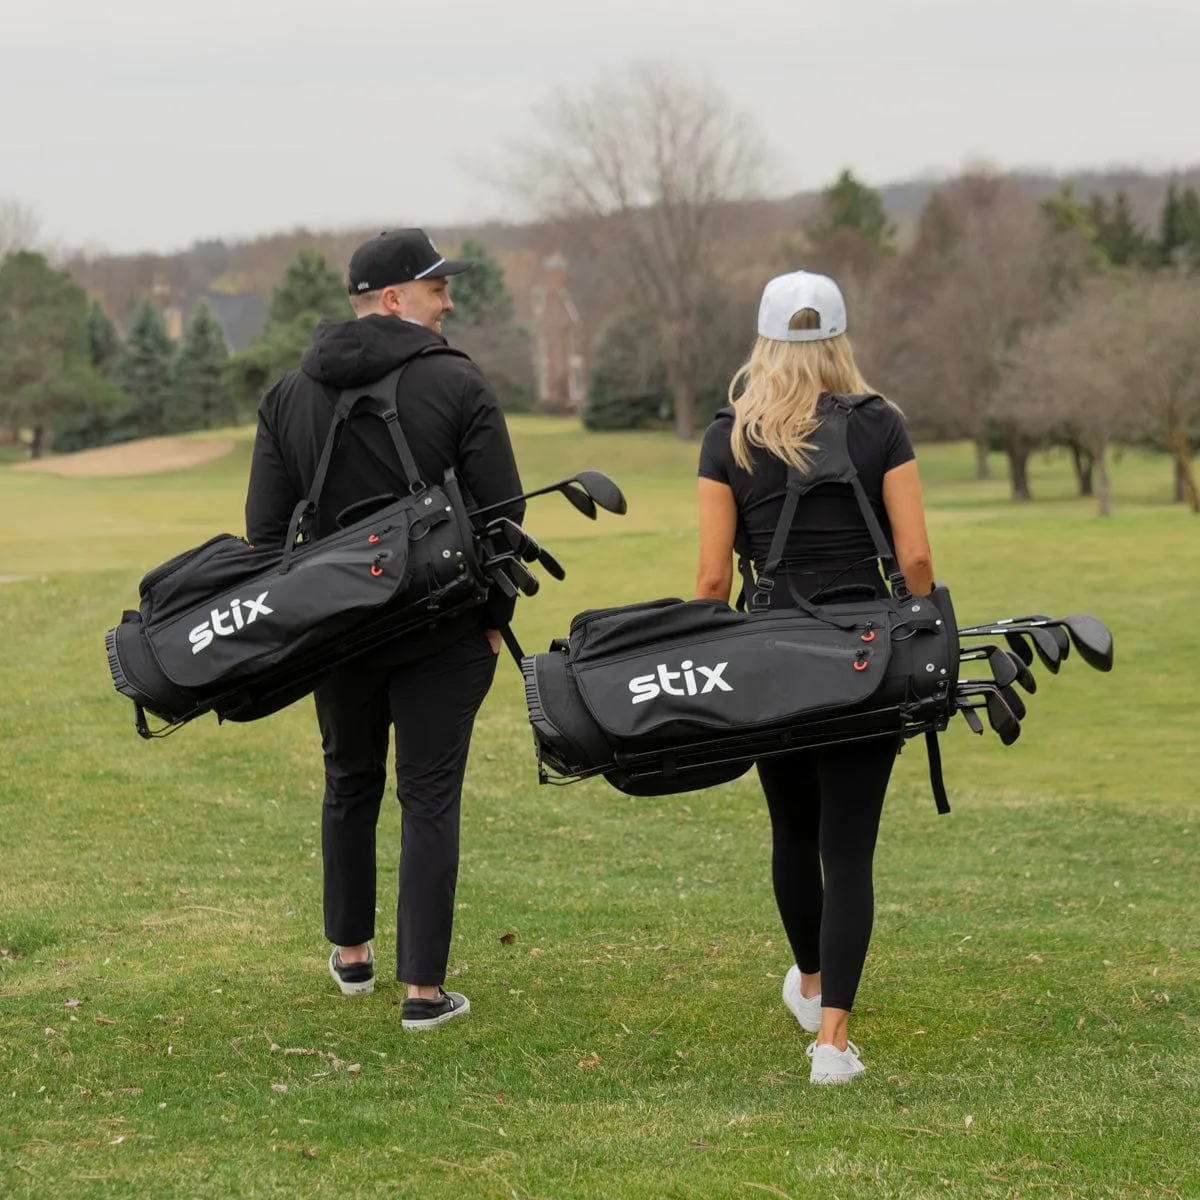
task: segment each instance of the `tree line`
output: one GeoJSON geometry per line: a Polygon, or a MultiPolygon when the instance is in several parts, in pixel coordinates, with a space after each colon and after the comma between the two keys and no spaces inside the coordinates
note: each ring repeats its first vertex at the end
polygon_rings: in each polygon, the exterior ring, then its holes
{"type": "Polygon", "coordinates": [[[848,295],[852,338],[874,386],[899,403],[919,436],[974,440],[979,474],[987,475],[989,451],[1002,450],[1008,459],[1014,499],[1029,499],[1029,456],[1042,446],[1064,446],[1073,457],[1081,494],[1096,494],[1102,514],[1110,510],[1107,458],[1114,445],[1150,445],[1172,456],[1176,496],[1200,512],[1192,457],[1200,441],[1200,197],[1194,187],[1170,186],[1155,230],[1141,225],[1126,194],[1077,198],[1070,186],[1040,202],[1011,179],[979,169],[936,188],[903,246],[878,194],[845,170],[793,232],[764,245],[757,231],[755,204],[766,154],[753,120],[703,80],[643,66],[590,88],[563,91],[543,111],[538,132],[519,149],[510,184],[594,261],[605,264],[618,309],[596,343],[585,424],[598,429],[672,422],[679,437],[690,438],[727,397],[727,382],[750,349],[760,287],[771,274],[801,267],[834,275],[848,295]]]}
{"type": "MultiPolygon", "coordinates": [[[[981,476],[995,450],[1007,455],[1014,499],[1030,497],[1029,456],[1042,447],[1061,446],[1072,456],[1081,492],[1110,507],[1107,462],[1115,445],[1150,445],[1172,456],[1176,495],[1200,510],[1192,458],[1200,438],[1200,197],[1194,187],[1170,186],[1153,228],[1141,223],[1126,193],[1077,197],[1069,186],[1041,201],[1010,178],[979,169],[939,185],[903,238],[876,192],[846,170],[784,230],[761,198],[768,153],[753,119],[705,79],[646,65],[558,95],[542,110],[534,136],[512,148],[501,176],[537,217],[529,238],[568,253],[569,285],[592,331],[586,427],[596,429],[666,425],[690,439],[727,398],[728,381],[749,350],[761,284],[773,274],[802,267],[832,274],[848,295],[853,339],[870,380],[901,405],[918,437],[972,439],[981,476]]],[[[29,251],[11,250],[0,269],[0,425],[32,430],[32,450],[63,449],[247,419],[266,385],[298,362],[318,319],[350,317],[343,276],[315,249],[301,250],[272,294],[267,325],[245,350],[230,356],[212,310],[199,305],[176,347],[151,302],[143,303],[123,338],[63,273],[29,251]]],[[[511,410],[533,404],[531,334],[520,326],[498,262],[483,245],[468,239],[458,251],[481,264],[451,285],[457,309],[445,332],[479,361],[511,410]]]]}

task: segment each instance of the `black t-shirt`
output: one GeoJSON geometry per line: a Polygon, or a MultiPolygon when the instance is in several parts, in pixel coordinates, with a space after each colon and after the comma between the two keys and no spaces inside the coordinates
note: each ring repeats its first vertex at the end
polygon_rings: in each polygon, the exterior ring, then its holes
{"type": "MultiPolygon", "coordinates": [[[[698,475],[730,486],[735,496],[740,531],[746,540],[756,571],[764,566],[786,494],[787,463],[759,447],[751,447],[755,470],[748,473],[735,462],[730,443],[733,419],[719,416],[706,430],[701,449],[698,475]]],[[[786,545],[784,562],[791,571],[820,571],[843,568],[875,557],[875,548],[850,484],[823,483],[801,496],[786,545]]],[[[884,473],[916,457],[899,411],[880,398],[859,404],[848,418],[847,448],[865,492],[890,543],[891,533],[882,495],[884,473]]]]}

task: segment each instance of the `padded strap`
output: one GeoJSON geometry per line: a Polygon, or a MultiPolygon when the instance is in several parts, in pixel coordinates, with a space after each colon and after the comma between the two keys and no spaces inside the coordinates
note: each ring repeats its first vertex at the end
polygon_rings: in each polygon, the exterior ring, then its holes
{"type": "Polygon", "coordinates": [[[305,534],[316,513],[333,455],[340,442],[344,429],[356,408],[362,408],[383,418],[398,456],[407,486],[412,494],[419,494],[426,486],[419,476],[418,469],[399,422],[397,407],[399,385],[403,375],[414,360],[427,355],[442,353],[463,355],[447,346],[433,345],[425,348],[380,379],[366,386],[343,390],[339,395],[309,493],[294,509],[284,547],[284,556],[280,565],[281,573],[287,573],[297,541],[305,534]]]}
{"type": "MultiPolygon", "coordinates": [[[[787,469],[787,490],[781,514],[773,534],[767,560],[751,592],[748,581],[744,586],[751,596],[749,607],[752,612],[765,611],[769,606],[777,572],[782,564],[787,540],[801,496],[820,481],[849,482],[894,596],[903,602],[911,597],[904,575],[899,569],[891,546],[870,504],[849,454],[846,434],[849,419],[861,402],[875,397],[830,396],[827,401],[834,411],[822,422],[829,444],[824,448],[830,459],[828,470],[808,478],[790,464],[787,469]]],[[[841,625],[825,611],[803,601],[799,606],[812,615],[835,625],[841,625]]],[[[739,566],[746,581],[751,577],[746,556],[739,556],[739,566]]],[[[796,589],[789,584],[793,600],[800,602],[796,589]]]]}

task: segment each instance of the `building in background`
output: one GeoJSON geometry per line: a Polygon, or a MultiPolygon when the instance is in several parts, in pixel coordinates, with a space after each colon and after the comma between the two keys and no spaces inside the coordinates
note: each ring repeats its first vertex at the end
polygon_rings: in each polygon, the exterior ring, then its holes
{"type": "Polygon", "coordinates": [[[531,289],[531,319],[538,408],[545,412],[578,413],[586,400],[585,366],[582,350],[582,326],[579,314],[565,286],[567,261],[563,255],[556,253],[543,260],[540,280],[531,289]]]}

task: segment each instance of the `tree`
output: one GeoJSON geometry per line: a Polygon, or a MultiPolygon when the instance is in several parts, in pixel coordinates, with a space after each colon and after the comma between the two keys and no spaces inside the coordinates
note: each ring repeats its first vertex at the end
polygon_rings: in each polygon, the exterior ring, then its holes
{"type": "Polygon", "coordinates": [[[898,399],[914,423],[942,436],[969,436],[976,444],[979,477],[986,477],[986,452],[998,434],[1009,458],[1014,499],[1030,498],[1027,464],[1033,445],[1019,425],[998,429],[994,420],[994,401],[1006,360],[1026,328],[1054,318],[1078,285],[1089,250],[1078,231],[1056,232],[1032,199],[1013,183],[986,178],[965,180],[944,190],[939,218],[941,239],[921,255],[911,254],[896,277],[900,292],[891,296],[888,318],[894,331],[889,374],[898,399]]]}
{"type": "Polygon", "coordinates": [[[1149,265],[1151,256],[1150,239],[1134,214],[1127,194],[1123,191],[1116,191],[1110,207],[1100,195],[1093,195],[1090,207],[1091,220],[1095,230],[1096,242],[1111,264],[1119,267],[1149,265]]]}
{"type": "Polygon", "coordinates": [[[182,337],[174,364],[173,397],[169,422],[174,429],[213,428],[236,421],[237,411],[224,374],[224,368],[229,352],[223,327],[209,304],[202,300],[196,307],[182,337]]]}
{"type": "Polygon", "coordinates": [[[30,457],[40,457],[52,439],[55,423],[85,414],[95,408],[111,408],[119,404],[119,394],[91,366],[86,327],[87,303],[85,294],[65,272],[54,270],[40,254],[15,250],[0,265],[0,415],[13,429],[30,428],[30,457]]]}
{"type": "Polygon", "coordinates": [[[37,246],[40,230],[40,221],[33,209],[20,201],[11,199],[0,199],[0,264],[12,253],[23,250],[32,250],[37,246]]]}
{"type": "Polygon", "coordinates": [[[582,418],[585,429],[596,431],[646,428],[663,424],[671,419],[671,401],[666,372],[651,320],[643,313],[629,310],[612,320],[598,339],[582,418]]]}
{"type": "Polygon", "coordinates": [[[1016,426],[1030,442],[1057,441],[1066,443],[1075,455],[1077,474],[1087,474],[1089,488],[1081,487],[1081,494],[1090,494],[1091,473],[1097,476],[1098,513],[1103,517],[1112,513],[1107,457],[1111,443],[1132,433],[1134,422],[1129,390],[1130,376],[1127,316],[1120,301],[1121,290],[1109,278],[1094,279],[1058,322],[1026,328],[1011,352],[993,404],[993,416],[999,426],[1016,426]]]}
{"type": "Polygon", "coordinates": [[[1161,265],[1183,269],[1200,269],[1200,196],[1193,187],[1180,190],[1173,182],[1168,188],[1160,220],[1160,236],[1158,244],[1158,255],[1161,265]]]}
{"type": "Polygon", "coordinates": [[[807,224],[807,232],[818,247],[826,243],[840,231],[851,231],[877,252],[884,253],[892,249],[896,231],[885,210],[881,194],[858,180],[849,169],[844,169],[835,182],[824,190],[817,213],[807,224]]]}
{"type": "Polygon", "coordinates": [[[91,364],[104,375],[111,372],[120,350],[120,340],[115,326],[98,301],[93,301],[87,316],[86,330],[91,364]]]}
{"type": "Polygon", "coordinates": [[[313,318],[313,325],[321,318],[348,319],[354,314],[350,308],[346,284],[337,271],[329,265],[323,254],[316,250],[301,249],[273,293],[269,313],[269,321],[283,325],[313,318]]]}
{"type": "Polygon", "coordinates": [[[273,293],[266,326],[246,348],[229,358],[225,368],[225,379],[236,404],[254,406],[264,389],[285,372],[296,367],[309,344],[317,324],[323,319],[345,320],[352,317],[345,283],[319,252],[301,248],[273,293]]]}
{"type": "Polygon", "coordinates": [[[140,305],[114,368],[114,378],[133,400],[137,437],[159,436],[167,432],[171,422],[169,407],[171,402],[174,348],[159,312],[149,298],[140,305]]]}
{"type": "Polygon", "coordinates": [[[578,92],[560,91],[539,114],[540,136],[518,148],[519,171],[512,181],[544,215],[590,230],[593,252],[605,258],[621,281],[627,306],[647,313],[654,325],[673,402],[676,435],[692,439],[703,349],[705,300],[729,275],[719,245],[732,202],[755,194],[765,156],[758,129],[712,82],[645,64],[578,92]]]}
{"type": "Polygon", "coordinates": [[[502,327],[511,324],[515,315],[515,305],[507,287],[504,271],[501,265],[484,244],[474,238],[466,238],[460,248],[459,255],[474,264],[470,270],[454,277],[448,282],[454,309],[448,316],[446,323],[448,327],[463,323],[478,326],[502,327]]]}

